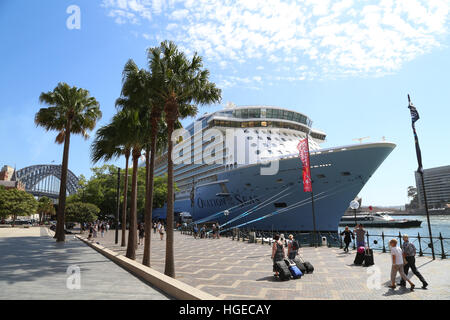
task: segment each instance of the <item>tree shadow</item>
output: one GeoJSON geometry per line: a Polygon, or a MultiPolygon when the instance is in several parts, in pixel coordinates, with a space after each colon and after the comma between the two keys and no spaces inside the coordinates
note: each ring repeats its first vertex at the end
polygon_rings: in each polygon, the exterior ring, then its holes
{"type": "MultiPolygon", "coordinates": [[[[53,239],[49,237],[19,237],[15,238],[0,238],[0,281],[12,284],[19,282],[23,282],[34,281],[38,278],[60,274],[65,274],[69,265],[84,265],[83,271],[89,271],[88,263],[93,263],[96,261],[80,261],[79,256],[88,254],[84,248],[77,243],[78,240],[69,239],[65,242],[57,242],[53,239]]],[[[92,254],[97,254],[93,251],[92,254]]]]}

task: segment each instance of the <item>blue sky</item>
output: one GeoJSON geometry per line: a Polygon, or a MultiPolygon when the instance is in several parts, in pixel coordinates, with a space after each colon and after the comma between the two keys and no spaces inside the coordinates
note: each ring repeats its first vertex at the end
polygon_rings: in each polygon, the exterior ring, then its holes
{"type": "MultiPolygon", "coordinates": [[[[369,142],[381,141],[382,136],[398,145],[361,192],[365,205],[402,205],[407,201],[406,187],[415,184],[413,172],[417,167],[406,94],[410,93],[421,117],[417,125],[425,168],[449,164],[450,152],[450,87],[449,83],[450,65],[449,31],[450,1],[380,0],[355,1],[349,0],[327,1],[262,1],[96,0],[44,0],[40,1],[0,0],[0,93],[0,138],[1,144],[0,165],[7,164],[21,168],[32,164],[61,163],[62,147],[53,143],[56,134],[36,127],[33,121],[34,114],[42,107],[37,100],[41,92],[52,90],[60,80],[87,89],[100,101],[103,117],[98,125],[106,124],[115,113],[114,102],[120,93],[122,68],[130,57],[141,67],[146,67],[146,49],[165,39],[173,40],[188,54],[196,51],[204,57],[205,66],[211,70],[211,77],[223,90],[223,105],[229,101],[238,105],[261,104],[282,106],[305,113],[313,119],[313,126],[328,133],[326,147],[353,144],[355,138],[370,136],[369,142]],[[80,29],[68,30],[66,22],[70,15],[65,10],[71,5],[78,5],[81,13],[80,29]]],[[[74,137],[71,143],[69,168],[76,174],[90,175],[89,147],[91,140],[74,137]]],[[[218,110],[222,105],[201,108],[200,113],[218,110]]],[[[123,159],[114,164],[123,165],[123,159]]]]}

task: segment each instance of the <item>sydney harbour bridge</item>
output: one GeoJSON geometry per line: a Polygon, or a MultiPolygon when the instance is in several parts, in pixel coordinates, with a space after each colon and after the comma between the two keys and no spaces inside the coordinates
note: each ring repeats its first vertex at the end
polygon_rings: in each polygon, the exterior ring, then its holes
{"type": "MultiPolygon", "coordinates": [[[[48,165],[34,165],[16,171],[17,180],[23,183],[26,191],[37,197],[41,197],[45,196],[56,201],[58,200],[60,186],[61,172],[61,165],[48,165]]],[[[74,173],[68,170],[67,177],[67,195],[75,194],[79,186],[78,183],[79,180],[74,173]]]]}

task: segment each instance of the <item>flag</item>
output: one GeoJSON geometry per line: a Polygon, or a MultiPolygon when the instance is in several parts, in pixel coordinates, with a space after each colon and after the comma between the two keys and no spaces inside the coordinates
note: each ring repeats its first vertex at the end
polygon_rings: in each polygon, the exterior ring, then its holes
{"type": "Polygon", "coordinates": [[[304,188],[304,192],[312,192],[312,185],[310,167],[309,149],[308,138],[307,138],[300,140],[300,141],[297,147],[299,151],[299,156],[301,160],[302,164],[303,182],[304,188]]]}
{"type": "Polygon", "coordinates": [[[422,159],[421,154],[418,138],[415,127],[415,122],[420,118],[417,110],[411,101],[409,94],[408,96],[409,105],[408,108],[410,109],[412,124],[413,131],[415,143],[416,153],[418,163],[418,167],[417,171],[421,173],[423,173],[422,159]]]}
{"type": "Polygon", "coordinates": [[[410,96],[408,95],[409,104],[408,108],[410,109],[411,116],[413,127],[415,123],[415,122],[420,119],[419,115],[417,110],[413,104],[410,99],[410,96]]]}

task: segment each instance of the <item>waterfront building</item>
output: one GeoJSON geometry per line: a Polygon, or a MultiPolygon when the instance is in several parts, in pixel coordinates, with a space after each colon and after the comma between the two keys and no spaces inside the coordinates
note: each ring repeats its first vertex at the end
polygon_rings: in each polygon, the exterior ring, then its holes
{"type": "MultiPolygon", "coordinates": [[[[427,169],[424,169],[424,180],[426,191],[428,206],[430,208],[445,208],[450,202],[450,165],[444,166],[427,169]]],[[[422,183],[420,175],[416,170],[415,174],[416,184],[418,195],[418,199],[420,208],[424,208],[424,199],[422,183]]]]}

